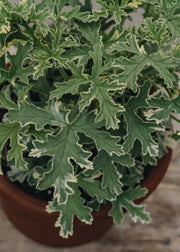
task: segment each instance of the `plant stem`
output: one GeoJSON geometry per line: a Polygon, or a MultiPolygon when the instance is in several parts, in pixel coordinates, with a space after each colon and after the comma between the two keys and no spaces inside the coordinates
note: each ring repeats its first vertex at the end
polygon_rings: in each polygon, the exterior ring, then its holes
{"type": "Polygon", "coordinates": [[[146,7],[145,13],[144,14],[145,19],[146,18],[149,10],[151,6],[152,5],[148,3],[146,7]]]}
{"type": "MultiPolygon", "coordinates": [[[[45,90],[40,90],[36,88],[32,87],[31,90],[35,92],[37,92],[43,95],[49,95],[49,92],[43,91],[45,90]]],[[[28,85],[22,82],[17,80],[16,83],[17,84],[22,86],[26,86],[28,85]]]]}
{"type": "Polygon", "coordinates": [[[69,78],[69,77],[65,71],[61,68],[58,69],[62,77],[66,80],[70,79],[69,78]]]}
{"type": "Polygon", "coordinates": [[[4,54],[1,58],[0,56],[0,68],[1,66],[4,70],[5,68],[5,56],[4,54]]]}
{"type": "Polygon", "coordinates": [[[180,123],[180,119],[176,118],[175,116],[171,115],[170,117],[174,120],[178,122],[179,123],[180,123]]]}

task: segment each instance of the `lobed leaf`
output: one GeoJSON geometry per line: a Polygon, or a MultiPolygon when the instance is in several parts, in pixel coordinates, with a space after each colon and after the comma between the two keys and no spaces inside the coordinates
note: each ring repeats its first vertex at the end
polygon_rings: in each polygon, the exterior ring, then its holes
{"type": "Polygon", "coordinates": [[[113,206],[109,213],[109,216],[112,216],[116,225],[120,225],[123,219],[123,208],[125,208],[131,216],[134,222],[136,222],[138,218],[143,223],[148,223],[150,222],[150,218],[148,213],[145,210],[145,206],[141,206],[137,205],[133,202],[135,199],[140,198],[146,195],[147,190],[138,186],[134,189],[130,189],[126,191],[123,191],[122,194],[117,197],[117,200],[112,203],[114,205],[113,206]]]}
{"type": "Polygon", "coordinates": [[[1,122],[0,127],[0,155],[1,157],[3,147],[9,138],[10,140],[10,145],[11,149],[8,154],[7,156],[7,160],[10,161],[13,159],[15,159],[15,166],[19,169],[27,169],[27,163],[24,161],[23,156],[23,152],[26,148],[25,146],[20,143],[20,137],[19,133],[21,129],[20,125],[17,123],[9,123],[7,122],[3,124],[1,122]]]}
{"type": "Polygon", "coordinates": [[[78,187],[79,186],[75,183],[71,185],[71,186],[74,192],[74,194],[70,195],[69,196],[67,201],[66,204],[59,204],[57,200],[58,199],[55,199],[51,202],[49,204],[46,210],[50,213],[58,211],[60,212],[60,215],[55,224],[56,227],[60,227],[60,235],[65,238],[68,238],[68,236],[73,234],[73,224],[74,216],[78,217],[80,221],[84,222],[87,224],[92,224],[92,222],[91,209],[85,206],[84,205],[84,201],[80,194],[78,187]]]}

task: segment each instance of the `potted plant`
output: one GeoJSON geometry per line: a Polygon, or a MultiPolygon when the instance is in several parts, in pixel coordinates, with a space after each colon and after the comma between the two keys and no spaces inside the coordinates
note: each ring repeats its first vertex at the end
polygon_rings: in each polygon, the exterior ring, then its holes
{"type": "Polygon", "coordinates": [[[112,224],[112,218],[118,226],[122,221],[124,211],[129,212],[135,222],[138,218],[143,222],[149,222],[150,218],[143,205],[138,205],[157,185],[162,178],[168,165],[171,152],[168,148],[179,138],[179,132],[172,132],[171,120],[179,121],[173,113],[180,113],[180,94],[178,86],[180,47],[176,40],[180,37],[179,13],[180,1],[134,0],[96,0],[99,10],[94,10],[92,0],[85,0],[83,4],[78,0],[43,0],[36,4],[34,0],[23,0],[18,4],[12,4],[7,0],[2,0],[0,4],[0,106],[1,110],[0,143],[2,170],[4,175],[0,179],[0,192],[3,206],[13,223],[31,237],[45,243],[56,245],[68,245],[68,241],[72,241],[72,245],[82,243],[92,239],[82,237],[87,227],[94,238],[107,230],[112,224]],[[144,9],[142,24],[138,27],[132,26],[126,28],[124,24],[139,7],[144,9]],[[60,228],[60,237],[56,237],[57,243],[48,240],[51,232],[57,232],[50,222],[50,216],[56,221],[55,226],[60,228]],[[99,218],[99,208],[104,214],[98,221],[104,230],[100,232],[93,220],[99,218]],[[36,235],[38,212],[40,212],[40,236],[36,235]],[[34,219],[30,221],[33,227],[26,227],[30,225],[28,212],[30,208],[34,219]],[[50,229],[46,235],[41,234],[47,225],[50,229]],[[158,177],[159,163],[163,173],[158,177]],[[21,218],[13,217],[13,213],[18,213],[21,218]],[[149,179],[151,186],[146,186],[145,182],[149,179]],[[95,232],[90,228],[91,224],[95,226],[95,232]],[[14,55],[11,50],[12,46],[16,49],[14,55]],[[23,190],[34,196],[26,195],[23,190]],[[12,201],[8,202],[8,196],[12,201]]]}

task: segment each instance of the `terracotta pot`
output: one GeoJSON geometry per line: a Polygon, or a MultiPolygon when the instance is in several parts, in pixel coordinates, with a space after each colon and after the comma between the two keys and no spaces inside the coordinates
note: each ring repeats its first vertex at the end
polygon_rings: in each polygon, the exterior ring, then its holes
{"type": "MultiPolygon", "coordinates": [[[[6,214],[9,219],[14,225],[16,227],[26,235],[31,238],[39,242],[47,245],[56,246],[66,246],[68,247],[82,244],[93,240],[99,237],[105,233],[113,224],[112,218],[107,215],[111,205],[109,204],[102,206],[99,212],[94,212],[93,214],[94,220],[92,225],[88,225],[81,222],[76,218],[74,220],[74,234],[70,238],[66,239],[59,237],[59,228],[55,228],[54,224],[58,215],[57,213],[49,214],[45,212],[45,208],[46,202],[35,198],[27,194],[22,191],[12,183],[4,176],[0,176],[0,194],[2,206],[6,214]]],[[[169,163],[171,159],[172,151],[170,150],[164,157],[160,159],[157,166],[150,168],[146,174],[144,179],[141,184],[142,186],[147,188],[149,191],[146,197],[137,200],[136,203],[140,203],[147,197],[151,194],[158,185],[164,176],[168,167],[169,163]]]]}

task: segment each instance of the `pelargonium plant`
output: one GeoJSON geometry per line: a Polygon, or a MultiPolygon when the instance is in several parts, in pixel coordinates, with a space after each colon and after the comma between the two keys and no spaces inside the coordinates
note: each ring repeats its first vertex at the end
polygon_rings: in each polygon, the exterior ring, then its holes
{"type": "Polygon", "coordinates": [[[133,220],[139,219],[143,222],[149,222],[150,219],[144,205],[138,206],[134,203],[135,199],[145,196],[147,190],[139,185],[144,175],[144,171],[157,164],[157,160],[164,155],[173,141],[179,138],[179,132],[172,132],[171,120],[179,121],[177,115],[180,111],[180,94],[178,86],[178,72],[180,68],[180,46],[177,41],[180,36],[180,0],[96,0],[97,10],[91,0],[42,0],[37,3],[33,0],[23,0],[18,4],[12,4],[7,0],[0,0],[0,106],[1,110],[0,139],[0,148],[3,152],[2,161],[7,159],[7,168],[2,169],[9,179],[31,188],[32,192],[40,192],[48,195],[47,212],[60,212],[56,225],[60,227],[60,235],[67,238],[73,231],[73,220],[75,215],[86,224],[92,224],[92,211],[97,211],[101,204],[108,202],[112,204],[109,214],[118,226],[123,220],[123,207],[129,212],[133,220]],[[127,27],[126,22],[139,7],[143,10],[143,21],[138,27],[133,25],[127,27]],[[12,54],[12,46],[16,52],[12,54]]]}

